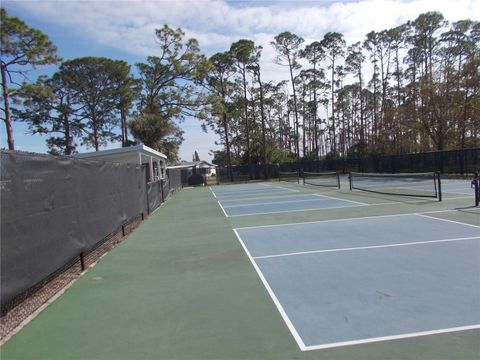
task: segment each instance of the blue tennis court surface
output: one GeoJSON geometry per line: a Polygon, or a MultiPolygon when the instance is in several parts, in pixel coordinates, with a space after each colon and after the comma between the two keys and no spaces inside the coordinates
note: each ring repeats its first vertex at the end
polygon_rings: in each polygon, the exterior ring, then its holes
{"type": "Polygon", "coordinates": [[[348,207],[366,205],[363,203],[317,194],[297,194],[299,195],[256,198],[252,198],[229,200],[221,200],[219,203],[223,210],[226,216],[239,216],[267,214],[286,212],[303,211],[336,208],[348,207]]]}
{"type": "Polygon", "coordinates": [[[238,196],[242,197],[247,196],[253,196],[274,194],[285,193],[291,193],[298,192],[298,190],[287,188],[285,187],[261,183],[252,184],[244,184],[232,185],[217,187],[212,187],[210,188],[212,192],[216,198],[225,197],[234,197],[238,196]]]}
{"type": "Polygon", "coordinates": [[[269,293],[301,349],[308,350],[480,328],[480,265],[478,261],[480,250],[480,227],[418,214],[408,214],[266,226],[235,229],[236,234],[269,293]]]}
{"type": "Polygon", "coordinates": [[[442,191],[445,193],[462,194],[469,195],[473,196],[474,192],[474,189],[472,188],[471,181],[469,180],[452,180],[446,179],[448,180],[442,180],[442,191]]]}

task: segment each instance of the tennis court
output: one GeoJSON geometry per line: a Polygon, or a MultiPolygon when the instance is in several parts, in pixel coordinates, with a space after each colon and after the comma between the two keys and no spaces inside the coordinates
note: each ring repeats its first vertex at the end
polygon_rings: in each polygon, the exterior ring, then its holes
{"type": "Polygon", "coordinates": [[[446,193],[454,194],[458,194],[469,195],[473,192],[471,181],[467,180],[455,180],[447,179],[442,182],[442,191],[446,193]]]}
{"type": "Polygon", "coordinates": [[[238,228],[235,232],[301,350],[309,350],[457,331],[480,328],[480,294],[474,285],[478,283],[478,254],[480,250],[480,227],[449,221],[418,214],[406,215],[384,216],[260,227],[238,228]]]}
{"type": "Polygon", "coordinates": [[[480,261],[480,220],[475,225],[441,217],[456,212],[439,205],[443,191],[445,202],[472,200],[473,195],[469,180],[444,180],[442,186],[435,173],[391,175],[379,174],[350,174],[348,178],[332,173],[292,173],[283,174],[283,186],[302,189],[300,194],[218,200],[218,203],[226,217],[243,217],[283,213],[314,212],[321,218],[329,213],[335,216],[330,220],[307,221],[298,213],[299,222],[238,227],[233,230],[300,350],[307,351],[468,331],[480,330],[480,261]],[[383,209],[383,215],[351,217],[363,208],[367,212],[369,207],[383,209]],[[411,204],[409,213],[386,215],[397,204],[411,204]],[[417,212],[420,204],[444,209],[417,212]]]}
{"type": "Polygon", "coordinates": [[[450,194],[449,179],[442,182],[443,198],[390,195],[350,189],[348,179],[342,175],[340,187],[324,186],[325,181],[275,181],[184,189],[163,205],[123,242],[103,258],[17,334],[1,347],[2,359],[153,359],[378,359],[472,359],[478,357],[480,338],[480,210],[473,206],[473,191],[467,188],[458,192],[453,179],[450,194]]]}

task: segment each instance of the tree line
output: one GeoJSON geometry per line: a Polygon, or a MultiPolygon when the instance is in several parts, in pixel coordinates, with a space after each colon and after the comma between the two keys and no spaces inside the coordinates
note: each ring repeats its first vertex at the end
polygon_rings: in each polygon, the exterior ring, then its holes
{"type": "Polygon", "coordinates": [[[341,33],[327,32],[323,38],[308,44],[299,36],[287,31],[277,35],[271,43],[277,54],[274,62],[288,68],[289,78],[278,83],[263,83],[260,79],[260,55],[262,49],[249,40],[241,40],[233,44],[229,50],[211,57],[210,85],[218,101],[206,117],[221,137],[224,149],[215,153],[215,161],[222,164],[273,163],[306,159],[358,157],[374,154],[393,154],[475,147],[480,146],[480,74],[480,22],[462,20],[449,24],[440,12],[430,12],[395,28],[367,33],[363,41],[348,45],[341,33]]]}
{"type": "Polygon", "coordinates": [[[57,48],[44,33],[30,27],[20,19],[10,16],[1,8],[1,40],[2,118],[5,123],[9,150],[15,150],[12,121],[21,121],[26,123],[31,134],[40,134],[48,136],[46,141],[50,154],[63,155],[74,154],[79,144],[98,150],[109,142],[118,141],[127,146],[140,142],[166,154],[171,162],[178,161],[178,150],[183,140],[183,132],[179,124],[186,116],[194,116],[199,111],[202,98],[198,85],[207,60],[201,53],[197,41],[193,39],[185,40],[184,31],[166,26],[155,31],[159,52],[159,56],[148,56],[145,62],[135,64],[138,77],[133,77],[131,66],[125,61],[99,57],[84,57],[63,61],[57,54],[57,48]],[[20,83],[18,79],[27,79],[27,72],[38,65],[57,64],[59,69],[51,76],[40,76],[33,84],[26,81],[20,83]]]}
{"type": "Polygon", "coordinates": [[[15,121],[26,121],[32,133],[48,134],[47,144],[51,153],[72,155],[78,143],[97,149],[109,141],[121,141],[124,147],[138,141],[167,154],[172,161],[178,159],[178,149],[183,139],[179,123],[187,117],[200,119],[205,130],[210,129],[218,133],[222,149],[214,152],[214,162],[221,165],[274,163],[309,159],[332,158],[478,147],[480,126],[480,22],[469,20],[448,23],[440,12],[429,12],[395,28],[367,33],[363,41],[348,45],[341,33],[328,32],[322,38],[305,45],[304,38],[289,32],[280,33],[270,42],[277,54],[273,62],[288,70],[288,78],[278,82],[263,80],[262,47],[247,39],[238,40],[227,49],[208,58],[202,54],[196,39],[185,39],[184,31],[165,26],[154,33],[161,53],[135,65],[138,76],[133,77],[131,66],[123,61],[104,58],[87,57],[61,62],[54,46],[45,35],[9,15],[2,8],[2,59],[3,119],[6,125],[9,148],[13,149],[12,116],[15,121]],[[13,83],[12,74],[25,65],[37,66],[50,63],[60,63],[58,70],[52,77],[41,77],[33,84],[24,83],[9,89],[7,82],[13,83]],[[10,99],[15,103],[11,110],[10,99]]]}

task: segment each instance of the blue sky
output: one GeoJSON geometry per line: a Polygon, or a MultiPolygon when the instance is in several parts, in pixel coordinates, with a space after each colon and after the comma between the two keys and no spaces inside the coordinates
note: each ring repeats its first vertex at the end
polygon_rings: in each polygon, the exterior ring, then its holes
{"type": "MultiPolygon", "coordinates": [[[[290,31],[305,38],[306,43],[321,39],[327,31],[337,31],[343,33],[348,44],[362,40],[365,34],[373,30],[378,31],[399,25],[409,20],[413,20],[422,12],[440,10],[448,20],[454,21],[468,18],[479,21],[480,13],[480,0],[386,0],[340,1],[328,0],[306,1],[264,1],[182,0],[118,1],[90,0],[77,1],[73,0],[54,1],[42,0],[3,0],[2,5],[9,14],[18,17],[34,28],[40,29],[57,45],[59,54],[64,59],[86,56],[102,56],[124,60],[133,65],[144,61],[148,55],[156,55],[154,30],[166,24],[172,27],[181,27],[186,33],[186,37],[194,37],[199,41],[202,52],[209,56],[216,52],[228,50],[231,43],[242,38],[248,38],[263,46],[262,61],[262,79],[276,81],[289,79],[285,69],[273,63],[274,51],[270,44],[274,36],[283,31],[290,31]]],[[[185,141],[180,150],[181,159],[190,160],[196,149],[202,159],[211,160],[209,150],[215,149],[216,134],[210,133],[204,134],[197,119],[188,119],[180,125],[185,132],[185,141]]],[[[46,152],[45,137],[28,135],[24,124],[14,122],[15,147],[20,150],[46,152]]],[[[39,74],[52,74],[56,68],[49,65],[29,74],[33,82],[39,74]]],[[[0,132],[1,148],[6,147],[5,131],[3,124],[0,132]]],[[[117,143],[107,146],[113,148],[121,146],[117,143]]]]}

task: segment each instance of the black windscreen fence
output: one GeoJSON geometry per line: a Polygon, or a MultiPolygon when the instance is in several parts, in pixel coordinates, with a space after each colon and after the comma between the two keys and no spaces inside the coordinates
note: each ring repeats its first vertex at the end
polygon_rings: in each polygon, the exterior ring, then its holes
{"type": "Polygon", "coordinates": [[[181,189],[184,184],[182,181],[181,173],[181,169],[167,169],[167,177],[163,184],[164,190],[163,188],[163,192],[164,200],[167,200],[172,194],[180,189],[181,189]]]}
{"type": "Polygon", "coordinates": [[[159,207],[163,201],[162,190],[163,192],[163,186],[162,181],[158,181],[154,182],[151,182],[147,184],[147,201],[148,205],[147,212],[150,212],[149,213],[159,207]]]}
{"type": "Polygon", "coordinates": [[[262,165],[264,164],[240,165],[232,166],[230,172],[227,166],[219,166],[217,170],[218,182],[258,180],[274,178],[278,178],[280,173],[294,172],[300,170],[308,172],[336,172],[345,174],[351,172],[380,173],[410,173],[437,172],[451,174],[472,174],[480,169],[480,148],[468,149],[406,154],[386,156],[373,155],[361,158],[303,160],[296,162],[262,165]]]}
{"type": "Polygon", "coordinates": [[[26,153],[1,151],[1,247],[1,294],[2,312],[8,302],[50,276],[83,253],[95,248],[102,240],[130,221],[151,212],[176,191],[181,188],[181,183],[176,179],[181,176],[172,170],[168,175],[172,177],[146,184],[145,168],[130,164],[91,161],[26,153]]]}

